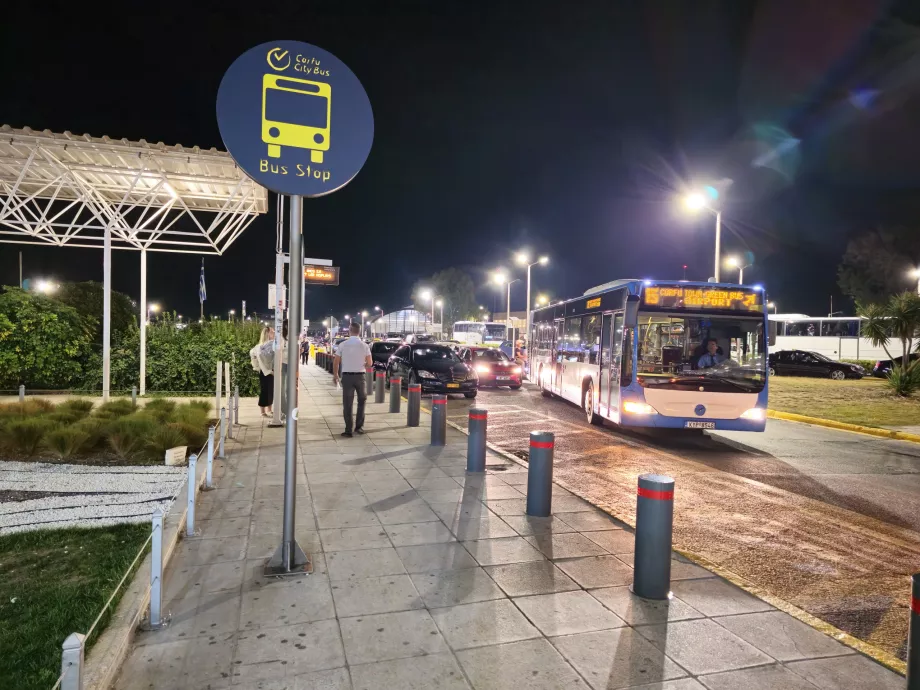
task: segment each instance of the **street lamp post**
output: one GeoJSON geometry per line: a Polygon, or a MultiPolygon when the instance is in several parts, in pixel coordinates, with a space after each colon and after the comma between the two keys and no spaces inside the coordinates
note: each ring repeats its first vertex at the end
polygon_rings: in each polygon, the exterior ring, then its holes
{"type": "MultiPolygon", "coordinates": [[[[531,268],[536,264],[546,265],[550,259],[546,256],[539,257],[537,261],[531,263],[527,254],[523,252],[519,252],[516,257],[517,262],[521,265],[526,265],[527,269],[527,283],[525,319],[525,342],[529,344],[529,340],[531,327],[531,268]]],[[[509,298],[509,306],[510,304],[510,296],[509,298]]]]}
{"type": "Polygon", "coordinates": [[[769,309],[773,309],[775,315],[777,312],[777,305],[774,301],[770,301],[768,302],[767,303],[767,308],[769,309]]]}
{"type": "Polygon", "coordinates": [[[721,219],[721,209],[714,208],[709,204],[718,198],[718,192],[714,187],[710,186],[706,188],[706,194],[702,193],[694,193],[687,195],[684,199],[684,204],[689,210],[694,211],[705,209],[713,213],[716,217],[715,232],[714,273],[714,278],[715,282],[720,282],[720,263],[721,219]]]}
{"type": "Polygon", "coordinates": [[[235,314],[235,309],[232,309],[228,311],[229,320],[232,321],[235,314]]]}
{"type": "Polygon", "coordinates": [[[753,264],[743,264],[738,258],[734,257],[727,258],[727,263],[729,266],[738,268],[739,272],[739,276],[738,280],[739,284],[743,284],[743,272],[745,268],[753,267],[753,264]]]}
{"type": "Polygon", "coordinates": [[[506,317],[506,338],[511,330],[510,307],[510,293],[512,284],[521,280],[519,279],[509,280],[507,275],[501,269],[494,274],[493,279],[494,282],[499,285],[505,284],[507,288],[506,317]]]}
{"type": "Polygon", "coordinates": [[[444,304],[443,299],[438,299],[436,304],[440,309],[440,321],[439,326],[441,329],[442,334],[443,332],[443,314],[444,314],[443,310],[444,304]]]}
{"type": "Polygon", "coordinates": [[[920,266],[911,272],[912,277],[917,278],[917,292],[920,296],[920,266]]]}

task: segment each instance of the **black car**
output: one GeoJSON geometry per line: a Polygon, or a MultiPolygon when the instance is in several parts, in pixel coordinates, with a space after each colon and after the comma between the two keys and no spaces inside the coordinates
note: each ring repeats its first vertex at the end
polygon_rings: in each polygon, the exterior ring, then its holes
{"type": "Polygon", "coordinates": [[[370,347],[374,370],[377,371],[386,371],[388,362],[390,357],[395,351],[399,347],[399,343],[393,342],[379,341],[371,344],[370,347]]]}
{"type": "Polygon", "coordinates": [[[835,380],[842,380],[846,378],[860,379],[867,374],[862,366],[832,360],[819,353],[807,351],[793,350],[787,350],[768,354],[770,376],[780,375],[828,377],[835,380]]]}
{"type": "MultiPolygon", "coordinates": [[[[880,378],[887,378],[890,373],[893,366],[893,360],[878,360],[875,364],[872,371],[872,376],[880,378]]],[[[920,353],[915,352],[909,355],[909,361],[913,362],[920,359],[920,353]]],[[[899,365],[901,361],[899,358],[899,365]]]]}
{"type": "Polygon", "coordinates": [[[400,377],[404,385],[417,383],[421,384],[423,393],[463,394],[466,398],[476,398],[478,386],[478,377],[474,370],[466,365],[451,348],[443,345],[424,343],[400,345],[389,359],[386,370],[386,384],[389,388],[391,377],[400,377]]]}

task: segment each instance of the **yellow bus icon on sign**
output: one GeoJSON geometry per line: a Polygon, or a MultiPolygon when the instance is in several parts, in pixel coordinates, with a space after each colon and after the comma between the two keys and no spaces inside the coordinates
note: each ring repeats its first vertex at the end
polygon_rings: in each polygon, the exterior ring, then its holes
{"type": "Polygon", "coordinates": [[[267,144],[268,157],[280,158],[281,146],[287,146],[311,150],[311,163],[323,163],[323,151],[329,151],[330,136],[331,88],[329,84],[265,73],[263,77],[262,121],[262,141],[267,144]]]}

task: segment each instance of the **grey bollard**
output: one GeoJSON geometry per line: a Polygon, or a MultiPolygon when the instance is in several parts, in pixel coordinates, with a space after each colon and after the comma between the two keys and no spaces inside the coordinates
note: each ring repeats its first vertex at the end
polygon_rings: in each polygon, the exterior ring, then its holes
{"type": "Polygon", "coordinates": [[[82,677],[84,662],[85,635],[74,632],[66,638],[62,646],[62,657],[60,690],[82,690],[83,686],[82,677]]]}
{"type": "Polygon", "coordinates": [[[537,517],[547,517],[551,516],[554,451],[554,433],[535,431],[530,433],[526,509],[526,515],[537,517]]]}
{"type": "Polygon", "coordinates": [[[475,472],[480,473],[485,471],[486,459],[487,429],[487,410],[474,408],[469,411],[468,426],[467,472],[475,472]]]}
{"type": "Polygon", "coordinates": [[[920,574],[912,574],[911,582],[910,617],[907,647],[907,690],[920,690],[920,574]]]}
{"type": "Polygon", "coordinates": [[[316,366],[324,366],[324,359],[325,353],[319,352],[318,351],[315,357],[314,362],[316,366]]]}
{"type": "Polygon", "coordinates": [[[25,386],[20,384],[19,389],[19,403],[24,403],[25,399],[25,386]]]}
{"type": "Polygon", "coordinates": [[[374,403],[383,403],[385,395],[385,373],[378,371],[375,377],[375,392],[374,403]]]}
{"type": "Polygon", "coordinates": [[[234,416],[234,408],[233,410],[234,403],[233,396],[228,394],[227,419],[227,438],[233,440],[233,430],[234,426],[233,422],[234,416]]]}
{"type": "Polygon", "coordinates": [[[226,431],[226,413],[225,408],[221,407],[220,410],[220,425],[219,448],[218,456],[221,460],[225,458],[224,446],[224,442],[226,431]]]}
{"type": "Polygon", "coordinates": [[[207,453],[206,478],[204,490],[209,490],[214,489],[213,480],[212,478],[213,472],[214,443],[215,439],[215,426],[211,425],[209,428],[207,446],[207,453]]]}
{"type": "Polygon", "coordinates": [[[447,398],[445,394],[432,396],[432,403],[430,443],[431,446],[442,446],[446,445],[447,398]]]}
{"type": "Polygon", "coordinates": [[[234,405],[235,415],[234,420],[237,425],[239,425],[239,412],[240,402],[239,389],[238,385],[234,385],[234,405]]]}
{"type": "Polygon", "coordinates": [[[137,387],[132,385],[131,394],[132,406],[135,407],[137,406],[137,387]]]}
{"type": "Polygon", "coordinates": [[[634,580],[630,590],[638,596],[647,599],[664,600],[669,599],[670,587],[673,511],[674,479],[663,475],[645,474],[638,477],[634,566],[634,580]]]}
{"type": "Polygon", "coordinates": [[[372,394],[374,381],[374,370],[371,368],[366,369],[365,384],[365,392],[368,397],[372,394]]]}
{"type": "Polygon", "coordinates": [[[407,427],[418,427],[420,423],[421,393],[421,384],[409,384],[407,396],[408,401],[407,410],[407,427]]]}
{"type": "Polygon", "coordinates": [[[196,535],[195,526],[195,508],[197,476],[197,454],[192,454],[189,458],[188,462],[187,499],[187,507],[186,536],[192,536],[196,535]]]}
{"type": "Polygon", "coordinates": [[[390,379],[389,413],[396,413],[400,412],[401,400],[401,380],[398,376],[390,379]]]}
{"type": "Polygon", "coordinates": [[[334,370],[333,363],[334,365],[334,356],[329,356],[331,357],[327,358],[326,365],[326,369],[328,373],[332,374],[334,370]]]}

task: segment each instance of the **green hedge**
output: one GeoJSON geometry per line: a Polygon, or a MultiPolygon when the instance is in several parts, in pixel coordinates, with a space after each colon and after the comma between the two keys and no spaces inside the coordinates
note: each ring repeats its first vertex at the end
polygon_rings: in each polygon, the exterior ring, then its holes
{"type": "Polygon", "coordinates": [[[859,365],[863,367],[867,372],[871,373],[875,365],[876,360],[855,359],[843,359],[839,361],[846,363],[859,365]]]}

